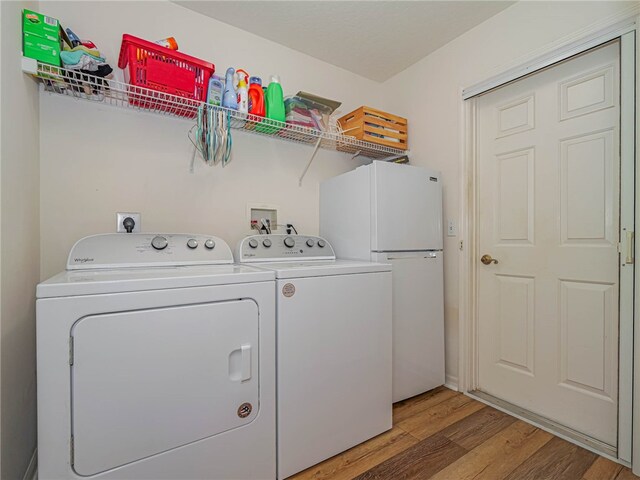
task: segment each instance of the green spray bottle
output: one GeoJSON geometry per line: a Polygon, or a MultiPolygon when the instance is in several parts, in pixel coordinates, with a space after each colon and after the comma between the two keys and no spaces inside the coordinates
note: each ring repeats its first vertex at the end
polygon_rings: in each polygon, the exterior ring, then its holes
{"type": "Polygon", "coordinates": [[[274,123],[268,121],[269,119],[284,123],[286,119],[285,107],[284,102],[283,92],[279,77],[276,75],[272,75],[271,80],[267,88],[265,97],[266,109],[266,118],[261,124],[256,127],[256,130],[265,133],[276,133],[281,129],[280,125],[273,127],[274,123]]]}

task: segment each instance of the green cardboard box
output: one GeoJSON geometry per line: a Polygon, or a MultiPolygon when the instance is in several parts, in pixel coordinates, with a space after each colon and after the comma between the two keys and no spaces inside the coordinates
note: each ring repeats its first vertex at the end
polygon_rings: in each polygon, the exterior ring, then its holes
{"type": "Polygon", "coordinates": [[[66,35],[57,19],[29,10],[22,10],[23,50],[23,55],[52,65],[60,66],[60,53],[66,35]]]}

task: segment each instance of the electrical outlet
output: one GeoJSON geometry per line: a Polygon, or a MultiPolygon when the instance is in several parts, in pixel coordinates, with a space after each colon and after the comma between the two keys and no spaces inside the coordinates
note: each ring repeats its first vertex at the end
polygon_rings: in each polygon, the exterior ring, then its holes
{"type": "Polygon", "coordinates": [[[456,236],[457,234],[457,228],[454,220],[450,219],[449,218],[448,223],[447,236],[456,236]]]}
{"type": "Polygon", "coordinates": [[[132,233],[139,233],[141,230],[141,213],[137,212],[118,212],[116,215],[116,231],[119,233],[127,233],[127,230],[124,224],[125,219],[129,218],[133,219],[134,223],[132,233]]]}

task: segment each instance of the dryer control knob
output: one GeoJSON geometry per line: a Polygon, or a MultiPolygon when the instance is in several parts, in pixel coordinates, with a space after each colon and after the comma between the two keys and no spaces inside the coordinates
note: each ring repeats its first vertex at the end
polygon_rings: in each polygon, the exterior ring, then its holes
{"type": "Polygon", "coordinates": [[[158,250],[162,250],[164,249],[168,246],[168,242],[166,238],[158,235],[153,238],[151,244],[154,249],[158,250]]]}
{"type": "Polygon", "coordinates": [[[324,240],[320,239],[319,239],[317,243],[318,245],[318,247],[323,248],[325,247],[326,243],[324,240]]]}
{"type": "Polygon", "coordinates": [[[197,248],[198,244],[197,240],[192,238],[187,241],[187,245],[189,249],[193,249],[197,248]]]}
{"type": "Polygon", "coordinates": [[[255,239],[250,239],[248,243],[250,247],[250,248],[254,249],[258,247],[258,241],[255,239]]]}
{"type": "Polygon", "coordinates": [[[272,243],[270,239],[266,239],[262,242],[264,247],[268,248],[272,246],[272,243]]]}
{"type": "Polygon", "coordinates": [[[295,246],[295,242],[293,238],[289,237],[286,237],[284,240],[284,245],[289,248],[293,248],[295,246]]]}
{"type": "Polygon", "coordinates": [[[215,248],[215,241],[212,239],[207,239],[204,244],[207,249],[211,250],[215,248]]]}
{"type": "Polygon", "coordinates": [[[315,244],[314,240],[313,239],[309,239],[306,241],[306,245],[309,247],[313,247],[315,244]]]}

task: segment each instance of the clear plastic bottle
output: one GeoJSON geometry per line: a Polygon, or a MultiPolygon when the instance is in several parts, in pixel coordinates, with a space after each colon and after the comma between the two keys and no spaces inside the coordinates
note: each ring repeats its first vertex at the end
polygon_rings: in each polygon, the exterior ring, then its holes
{"type": "Polygon", "coordinates": [[[237,73],[239,77],[237,89],[237,95],[238,111],[245,114],[248,113],[248,89],[247,85],[248,75],[244,70],[238,69],[237,73]]]}
{"type": "Polygon", "coordinates": [[[237,96],[234,85],[234,79],[235,69],[231,67],[226,70],[225,82],[222,99],[222,107],[229,108],[234,110],[238,110],[237,96]]]}

